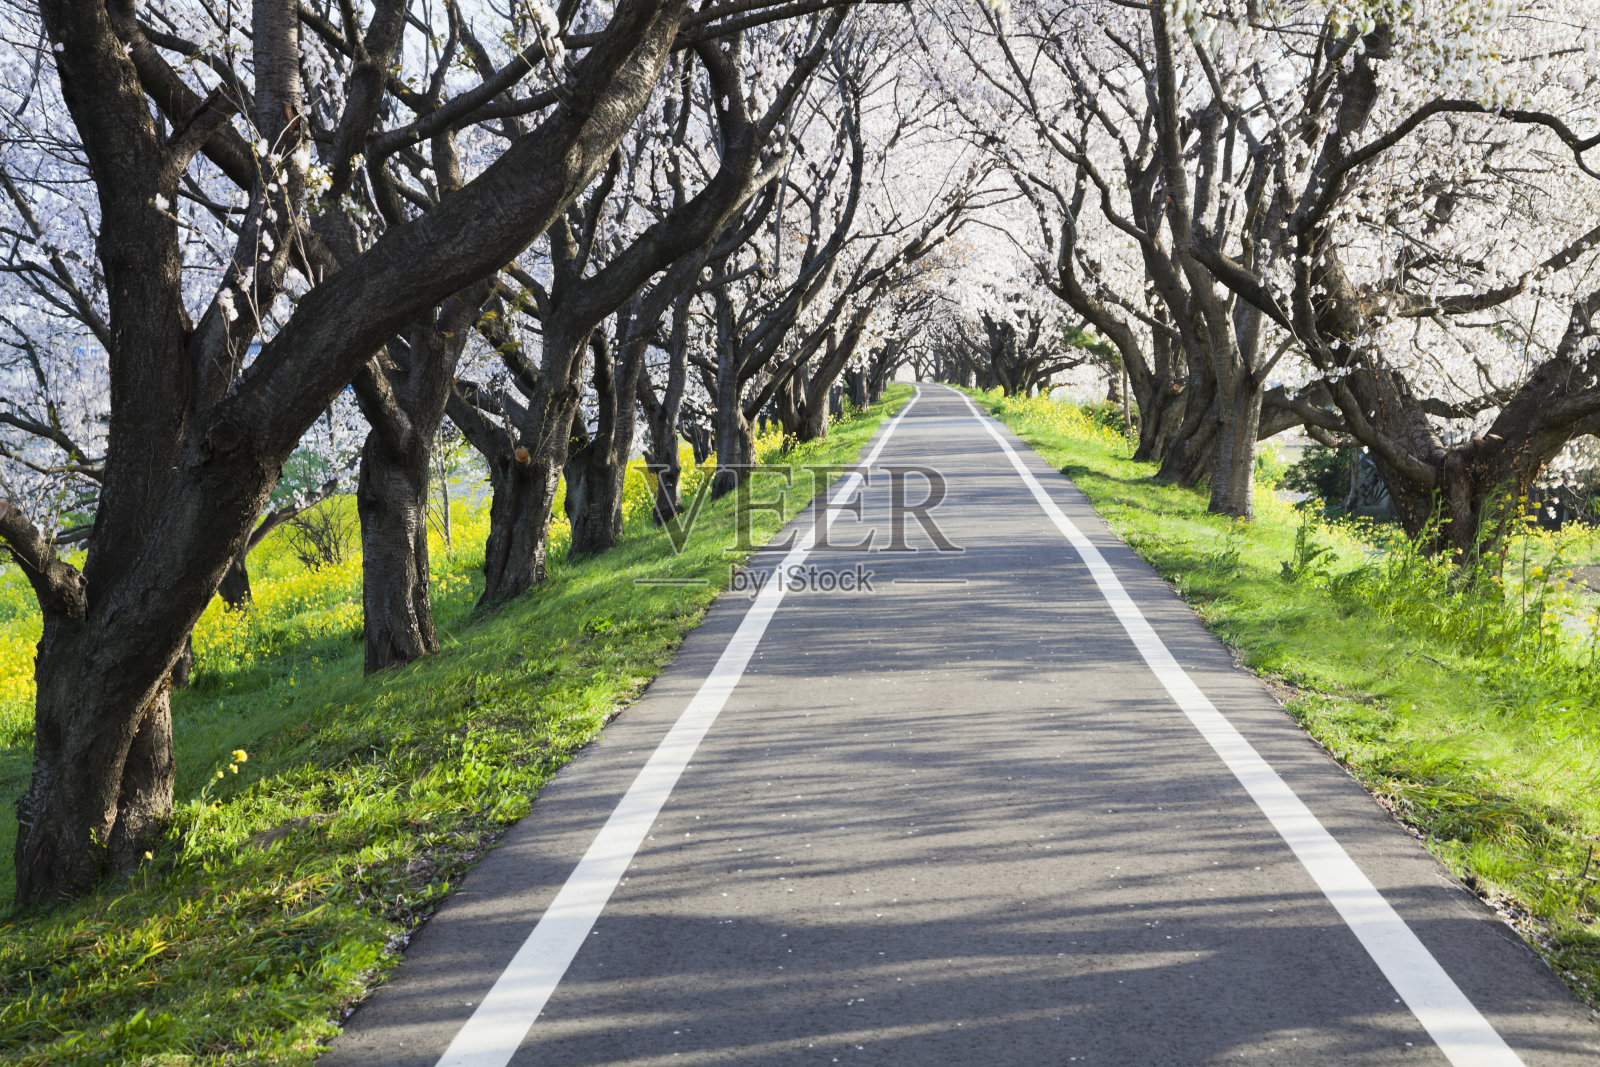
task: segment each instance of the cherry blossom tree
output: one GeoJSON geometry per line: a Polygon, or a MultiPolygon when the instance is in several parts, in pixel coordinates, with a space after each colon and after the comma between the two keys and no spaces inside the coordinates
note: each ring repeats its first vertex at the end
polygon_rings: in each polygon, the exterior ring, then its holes
{"type": "MultiPolygon", "coordinates": [[[[370,360],[421,315],[494,273],[548,228],[600,173],[654,90],[669,53],[738,28],[815,9],[805,2],[740,3],[688,12],[682,0],[621,0],[607,14],[576,3],[543,19],[547,31],[482,76],[461,79],[436,99],[419,93],[381,59],[408,22],[399,0],[363,13],[341,5],[339,25],[287,0],[257,0],[248,6],[158,8],[43,0],[37,11],[46,41],[31,61],[58,89],[93,186],[97,216],[76,223],[93,234],[94,265],[104,289],[109,400],[104,457],[88,555],[81,569],[67,562],[18,503],[0,502],[0,539],[40,599],[45,631],[38,650],[34,770],[19,807],[16,901],[24,904],[80,893],[109,868],[133,866],[170,813],[173,776],[168,680],[194,622],[251,533],[286,460],[305,432],[370,360]],[[444,132],[523,115],[530,127],[414,216],[341,255],[324,255],[321,204],[374,177],[390,160],[444,132]],[[306,33],[342,37],[349,52],[325,188],[318,189],[309,107],[326,103],[308,90],[306,33]],[[230,217],[221,256],[197,256],[178,201],[186,190],[230,217]],[[241,192],[232,203],[213,200],[197,176],[219,174],[241,192]]],[[[28,14],[14,9],[6,39],[24,40],[28,14]]]]}

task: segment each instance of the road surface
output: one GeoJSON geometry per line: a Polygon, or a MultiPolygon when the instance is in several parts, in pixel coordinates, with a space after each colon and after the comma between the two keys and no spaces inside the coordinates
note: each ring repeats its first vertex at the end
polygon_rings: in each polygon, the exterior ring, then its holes
{"type": "Polygon", "coordinates": [[[791,526],[792,547],[764,551],[750,564],[751,587],[779,567],[799,584],[725,595],[648,692],[548,786],[531,811],[414,939],[395,977],[353,1015],[323,1065],[968,1064],[1588,1064],[1600,1063],[1600,1029],[1545,965],[1307,738],[1147,566],[1110,533],[1071,484],[955,391],[926,384],[900,418],[879,431],[867,475],[835,491],[840,503],[822,548],[812,512],[791,526]],[[930,484],[923,473],[901,473],[902,549],[893,552],[894,466],[935,470],[946,498],[923,513],[951,550],[940,550],[915,512],[930,484]],[[848,550],[872,531],[873,551],[848,550]]]}

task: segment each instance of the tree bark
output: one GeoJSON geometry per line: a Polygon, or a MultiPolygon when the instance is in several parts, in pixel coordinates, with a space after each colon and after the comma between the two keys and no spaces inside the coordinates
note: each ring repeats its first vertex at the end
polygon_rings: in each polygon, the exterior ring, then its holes
{"type": "Polygon", "coordinates": [[[656,480],[653,518],[656,524],[664,526],[681,512],[681,469],[678,425],[687,377],[688,327],[692,306],[692,293],[686,289],[674,302],[671,327],[666,348],[668,360],[667,380],[659,401],[641,369],[637,387],[640,399],[645,406],[649,435],[649,447],[645,458],[656,480]]]}
{"type": "Polygon", "coordinates": [[[711,487],[711,498],[717,499],[736,489],[746,479],[754,454],[753,429],[745,413],[740,378],[740,367],[733,345],[726,346],[717,365],[715,423],[714,427],[716,468],[711,487]]]}
{"type": "Polygon", "coordinates": [[[1197,359],[1193,365],[1184,392],[1183,419],[1169,441],[1157,474],[1159,479],[1191,487],[1198,485],[1208,477],[1212,469],[1219,421],[1215,383],[1206,365],[1197,359]]]}
{"type": "MultiPolygon", "coordinates": [[[[647,338],[630,336],[624,340],[621,362],[614,364],[609,345],[596,345],[593,377],[598,411],[597,425],[581,455],[575,455],[567,465],[567,511],[573,534],[568,555],[579,556],[607,551],[622,534],[625,484],[634,437],[638,385],[642,371],[647,338]]],[[[631,332],[631,323],[623,329],[631,332]]]]}
{"type": "Polygon", "coordinates": [[[845,371],[844,375],[847,395],[852,406],[858,410],[865,408],[868,403],[868,394],[865,369],[858,368],[845,371]]]}
{"type": "Polygon", "coordinates": [[[547,577],[549,527],[562,471],[568,458],[573,421],[578,409],[589,329],[570,332],[570,324],[554,313],[546,318],[538,382],[516,430],[516,446],[497,457],[489,535],[486,543],[485,586],[479,605],[495,605],[522,595],[547,577]]]}
{"type": "Polygon", "coordinates": [[[1182,388],[1171,382],[1160,382],[1145,393],[1133,388],[1139,415],[1137,422],[1138,436],[1134,459],[1143,462],[1163,463],[1172,441],[1179,432],[1184,420],[1187,400],[1182,388]]]}
{"type": "Polygon", "coordinates": [[[365,670],[367,674],[434,654],[440,647],[432,615],[428,535],[428,511],[433,450],[447,406],[459,360],[472,327],[492,289],[491,282],[481,282],[447,299],[435,313],[416,319],[405,338],[397,338],[365,367],[353,382],[357,400],[371,427],[363,447],[356,497],[362,537],[365,670]]]}
{"type": "Polygon", "coordinates": [[[17,879],[16,902],[23,905],[68,898],[91,888],[109,872],[134,869],[171,816],[174,775],[169,679],[161,681],[131,715],[119,715],[116,702],[99,693],[95,678],[78,676],[60,667],[79,663],[88,652],[116,651],[97,647],[100,629],[68,613],[48,612],[39,648],[33,771],[27,790],[17,803],[18,829],[14,853],[17,879]],[[84,707],[100,709],[98,715],[83,715],[84,707]]]}
{"type": "Polygon", "coordinates": [[[427,528],[430,453],[426,445],[397,452],[388,447],[375,429],[364,444],[356,496],[363,552],[363,622],[366,674],[435,654],[440,646],[433,620],[429,586],[429,554],[427,528]]]}
{"type": "Polygon", "coordinates": [[[1262,405],[1262,390],[1247,368],[1241,368],[1227,393],[1227,408],[1220,421],[1216,435],[1217,445],[1213,463],[1208,511],[1248,520],[1253,518],[1253,484],[1256,448],[1262,405]]]}
{"type": "Polygon", "coordinates": [[[736,382],[736,372],[722,373],[719,366],[719,386],[715,419],[715,441],[716,469],[711,488],[711,499],[717,499],[738,488],[747,479],[749,470],[754,461],[754,429],[745,413],[736,382]],[[733,383],[731,387],[724,383],[733,383]]]}
{"type": "Polygon", "coordinates": [[[537,462],[527,448],[520,448],[501,465],[492,481],[491,522],[485,550],[485,586],[479,606],[491,606],[516,598],[544,580],[547,574],[548,529],[561,469],[546,459],[537,462]]]}
{"type": "Polygon", "coordinates": [[[239,611],[248,608],[252,602],[253,596],[247,563],[248,547],[233,558],[219,586],[218,593],[231,610],[239,611]]]}

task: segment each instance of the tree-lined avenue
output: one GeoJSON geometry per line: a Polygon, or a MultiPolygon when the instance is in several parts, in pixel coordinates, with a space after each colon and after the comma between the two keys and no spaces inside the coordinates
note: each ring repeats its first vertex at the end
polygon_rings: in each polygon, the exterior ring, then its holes
{"type": "MultiPolygon", "coordinates": [[[[1299,1063],[1583,1064],[1600,1053],[1593,1022],[1552,973],[1289,720],[1159,579],[1107,530],[1075,489],[1001,428],[992,433],[957,393],[925,386],[868,468],[861,516],[838,511],[829,543],[847,547],[875,529],[882,550],[891,520],[888,466],[918,464],[940,472],[949,495],[930,514],[958,552],[942,551],[911,521],[908,552],[815,552],[806,563],[822,571],[871,571],[871,591],[789,590],[767,622],[760,643],[548,1001],[510,1063],[1208,1063],[1261,1056],[1299,1063]],[[1352,899],[1317,872],[1330,857],[1296,853],[1237,778],[1147,665],[1091,572],[1006,455],[1007,446],[1069,525],[1081,530],[1179,670],[1320,825],[1414,936],[1357,936],[1375,898],[1352,899]],[[1453,1005],[1413,983],[1431,965],[1461,999],[1453,1005]]],[[[672,725],[683,714],[761,599],[727,594],[643,698],[545,790],[531,812],[416,938],[394,980],[354,1015],[326,1063],[437,1064],[543,915],[672,725]]],[[[774,568],[785,554],[768,550],[751,567],[774,568]]]]}

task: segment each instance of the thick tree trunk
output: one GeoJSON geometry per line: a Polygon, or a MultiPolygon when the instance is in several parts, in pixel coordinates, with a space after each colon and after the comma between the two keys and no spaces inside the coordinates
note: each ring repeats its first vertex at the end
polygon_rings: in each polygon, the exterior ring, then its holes
{"type": "Polygon", "coordinates": [[[547,575],[548,531],[561,469],[547,460],[537,460],[523,448],[524,462],[511,457],[493,483],[490,529],[485,548],[485,587],[479,601],[480,606],[489,606],[513,600],[544,580],[547,575]]]}
{"type": "Polygon", "coordinates": [[[793,434],[799,442],[806,442],[819,440],[827,436],[829,424],[828,410],[826,404],[808,405],[799,412],[793,434]]]}
{"type": "Polygon", "coordinates": [[[14,852],[17,904],[25,906],[79,895],[112,871],[132,871],[171,817],[174,777],[169,680],[159,683],[149,698],[129,706],[122,691],[97,691],[93,679],[64,666],[79,663],[90,648],[103,653],[101,629],[73,618],[46,617],[44,636],[39,644],[33,768],[28,789],[17,802],[18,828],[14,852]]]}
{"type": "Polygon", "coordinates": [[[427,518],[431,434],[417,436],[421,446],[399,456],[390,452],[373,430],[364,446],[356,497],[363,552],[363,601],[366,674],[436,653],[440,646],[431,612],[427,518]]]}
{"type": "Polygon", "coordinates": [[[1403,529],[1413,537],[1428,535],[1422,546],[1428,553],[1449,553],[1462,564],[1490,550],[1522,522],[1523,509],[1514,503],[1531,489],[1544,458],[1515,453],[1503,446],[1481,447],[1468,456],[1459,451],[1443,452],[1435,466],[1436,487],[1426,486],[1402,475],[1379,457],[1373,456],[1403,529]]]}
{"type": "Polygon", "coordinates": [[[1219,426],[1211,479],[1209,511],[1245,519],[1253,519],[1253,483],[1256,447],[1262,404],[1262,390],[1248,371],[1242,371],[1218,402],[1227,404],[1219,426]]]}
{"type": "Polygon", "coordinates": [[[1143,462],[1162,463],[1166,458],[1170,443],[1183,424],[1186,406],[1184,393],[1170,383],[1162,383],[1146,396],[1139,397],[1138,440],[1133,459],[1143,462]]]}
{"type": "MultiPolygon", "coordinates": [[[[619,443],[596,434],[579,455],[573,456],[567,464],[567,511],[572,533],[569,555],[574,557],[599,553],[611,548],[621,535],[623,487],[627,469],[625,456],[619,457],[617,450],[619,443]]],[[[632,434],[627,435],[630,449],[632,434]]]]}
{"type": "Polygon", "coordinates": [[[887,364],[877,370],[869,379],[867,397],[868,406],[875,405],[880,402],[888,380],[889,372],[887,364]]]}
{"type": "Polygon", "coordinates": [[[653,521],[659,525],[669,522],[681,512],[681,464],[679,454],[679,438],[673,422],[652,412],[649,418],[650,446],[646,458],[655,482],[653,521]]]}
{"type": "Polygon", "coordinates": [[[711,489],[712,498],[717,499],[743,484],[754,461],[754,428],[744,414],[741,404],[736,401],[728,407],[719,406],[716,416],[716,470],[711,489]]]}
{"type": "Polygon", "coordinates": [[[118,870],[129,871],[138,866],[146,850],[154,845],[156,836],[164,830],[172,812],[175,772],[170,694],[173,685],[169,679],[146,706],[123,765],[117,805],[117,814],[109,843],[110,860],[118,870]]]}
{"type": "Polygon", "coordinates": [[[805,383],[804,368],[800,368],[776,390],[771,401],[771,408],[775,413],[785,435],[804,440],[805,404],[805,383]]]}
{"type": "Polygon", "coordinates": [[[556,322],[547,321],[539,384],[516,433],[521,443],[493,461],[494,473],[489,536],[486,543],[485,586],[479,605],[495,605],[522,595],[547,577],[549,528],[560,477],[567,460],[573,420],[577,412],[588,331],[584,329],[575,335],[563,331],[556,322]]]}
{"type": "Polygon", "coordinates": [[[627,340],[620,365],[614,366],[607,346],[596,352],[594,376],[599,416],[595,431],[581,457],[567,463],[568,514],[573,532],[569,555],[599,554],[613,546],[621,535],[623,523],[622,509],[629,458],[633,445],[638,383],[642,371],[646,342],[642,337],[627,340]]]}
{"type": "Polygon", "coordinates": [[[414,323],[405,342],[398,338],[354,379],[355,394],[372,428],[364,442],[356,496],[362,536],[365,669],[367,674],[434,654],[439,648],[429,589],[428,512],[433,449],[449,398],[457,366],[472,325],[492,288],[481,282],[445,300],[436,316],[426,316],[414,323]]]}
{"type": "Polygon", "coordinates": [[[1192,487],[1198,485],[1208,477],[1213,469],[1220,417],[1216,409],[1217,399],[1214,379],[1208,374],[1191,375],[1185,391],[1183,418],[1168,444],[1157,475],[1158,479],[1192,487]]]}
{"type": "Polygon", "coordinates": [[[852,369],[845,372],[844,378],[847,396],[851,405],[858,410],[865,408],[868,403],[868,393],[866,379],[866,373],[864,369],[852,369]]]}

